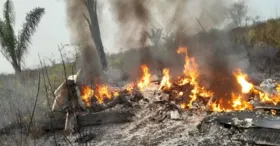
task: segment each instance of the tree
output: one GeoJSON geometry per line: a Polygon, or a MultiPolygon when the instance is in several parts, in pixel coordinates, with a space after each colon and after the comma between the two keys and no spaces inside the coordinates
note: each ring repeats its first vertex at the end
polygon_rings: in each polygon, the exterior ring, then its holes
{"type": "Polygon", "coordinates": [[[13,3],[11,0],[7,0],[4,4],[3,19],[0,19],[0,40],[1,52],[6,59],[10,62],[14,69],[16,73],[20,73],[22,70],[22,66],[24,57],[28,52],[28,48],[30,44],[31,46],[31,37],[34,33],[39,22],[40,22],[41,18],[45,12],[43,8],[38,8],[40,7],[35,8],[28,13],[27,12],[26,20],[21,31],[20,30],[17,37],[14,30],[15,19],[15,15],[13,3]]]}
{"type": "Polygon", "coordinates": [[[145,32],[148,36],[152,43],[157,47],[159,46],[160,41],[162,34],[162,29],[152,28],[151,29],[151,34],[147,32],[145,32]]]}
{"type": "Polygon", "coordinates": [[[97,0],[82,0],[87,9],[88,15],[89,13],[89,19],[85,14],[84,16],[87,21],[89,25],[89,30],[90,28],[91,35],[95,44],[97,51],[99,55],[102,67],[103,70],[107,70],[108,68],[107,60],[106,57],[102,41],[101,36],[99,24],[97,13],[97,0]]]}
{"type": "Polygon", "coordinates": [[[247,11],[248,13],[247,7],[244,1],[239,2],[235,3],[230,7],[229,12],[229,18],[231,22],[231,25],[233,25],[233,27],[238,27],[242,26],[243,21],[246,21],[247,15],[247,11]]]}

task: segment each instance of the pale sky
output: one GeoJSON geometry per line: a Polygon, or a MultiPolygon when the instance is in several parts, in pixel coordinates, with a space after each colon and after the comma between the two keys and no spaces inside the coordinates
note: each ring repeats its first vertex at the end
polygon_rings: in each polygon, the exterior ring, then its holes
{"type": "MultiPolygon", "coordinates": [[[[57,47],[58,44],[65,43],[63,44],[70,43],[70,33],[67,26],[66,20],[66,16],[65,5],[64,0],[13,0],[15,6],[16,16],[16,31],[20,30],[25,18],[27,12],[36,7],[41,7],[45,8],[46,13],[43,17],[35,34],[32,38],[32,45],[30,48],[30,53],[26,61],[26,67],[31,68],[39,64],[38,59],[38,53],[43,57],[55,58],[59,58],[59,53],[57,47]]],[[[279,0],[248,0],[249,11],[250,9],[249,15],[254,16],[259,15],[262,19],[275,18],[277,15],[280,16],[280,4],[279,0]]],[[[116,50],[120,48],[114,48],[116,41],[114,41],[114,37],[119,37],[113,35],[116,31],[110,24],[114,21],[109,17],[104,19],[101,28],[102,37],[106,52],[116,52],[116,50]],[[109,33],[102,33],[104,29],[112,31],[105,31],[109,33]]],[[[0,57],[0,73],[12,73],[13,69],[9,63],[5,59],[1,54],[0,57]]],[[[0,0],[0,17],[2,18],[3,5],[6,0],[0,0]]],[[[101,13],[110,13],[110,9],[106,8],[101,13]]]]}

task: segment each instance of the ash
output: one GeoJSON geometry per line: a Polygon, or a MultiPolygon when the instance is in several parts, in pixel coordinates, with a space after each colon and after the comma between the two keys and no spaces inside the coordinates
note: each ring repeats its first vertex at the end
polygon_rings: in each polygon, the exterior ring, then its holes
{"type": "MultiPolygon", "coordinates": [[[[180,119],[175,120],[171,119],[171,112],[173,111],[169,104],[159,103],[147,103],[145,104],[140,104],[134,107],[133,111],[135,115],[132,122],[124,124],[115,124],[99,126],[87,127],[82,129],[81,135],[87,134],[90,135],[95,135],[94,139],[86,143],[93,145],[99,146],[110,145],[117,145],[121,146],[128,145],[167,145],[165,146],[174,145],[197,145],[201,138],[197,137],[199,131],[196,127],[202,120],[207,114],[202,112],[196,111],[180,111],[180,119]]],[[[80,137],[78,133],[74,135],[69,137],[74,144],[75,140],[80,137]]],[[[65,144],[64,140],[61,138],[61,142],[65,144]]],[[[120,107],[114,107],[117,108],[122,108],[120,107]]]]}
{"type": "MultiPolygon", "coordinates": [[[[209,113],[196,109],[181,110],[176,104],[170,102],[164,98],[154,98],[157,94],[153,88],[151,88],[143,93],[144,97],[140,101],[134,102],[129,106],[123,104],[119,104],[114,107],[106,110],[111,111],[130,111],[135,115],[129,123],[94,126],[86,127],[82,128],[79,132],[67,137],[68,141],[66,141],[64,137],[60,136],[57,140],[58,144],[63,145],[69,145],[70,141],[74,145],[82,145],[80,144],[99,146],[109,146],[113,145],[120,146],[129,146],[133,145],[146,146],[154,146],[158,145],[160,146],[179,145],[177,146],[194,145],[241,145],[243,142],[230,140],[234,137],[237,137],[241,134],[235,129],[226,127],[216,122],[209,123],[207,122],[203,122],[206,117],[208,117],[209,113]]],[[[165,95],[160,95],[161,97],[165,95]]]]}
{"type": "MultiPolygon", "coordinates": [[[[106,112],[119,111],[129,112],[133,114],[129,122],[105,124],[101,124],[92,126],[82,127],[77,131],[73,133],[68,133],[64,131],[50,131],[39,136],[35,139],[28,139],[29,141],[27,145],[38,145],[42,146],[55,145],[66,146],[71,145],[75,146],[82,145],[105,146],[129,146],[133,145],[138,146],[167,146],[171,145],[178,146],[219,146],[228,145],[232,146],[249,145],[279,145],[278,139],[280,139],[280,130],[264,128],[257,128],[253,126],[258,123],[258,119],[272,119],[277,120],[277,118],[269,118],[263,113],[244,111],[240,112],[222,113],[213,113],[207,112],[198,108],[189,109],[185,110],[178,107],[178,104],[169,101],[166,94],[162,93],[158,93],[158,87],[151,87],[142,93],[143,97],[139,98],[134,95],[125,96],[115,106],[105,109],[106,112]]],[[[2,145],[11,145],[12,140],[21,136],[20,134],[12,135],[14,134],[6,135],[0,137],[6,140],[2,145]]]]}

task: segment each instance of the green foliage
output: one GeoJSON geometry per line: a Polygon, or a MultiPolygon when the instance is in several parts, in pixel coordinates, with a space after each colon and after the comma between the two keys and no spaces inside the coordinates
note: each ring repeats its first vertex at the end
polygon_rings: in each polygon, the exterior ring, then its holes
{"type": "Polygon", "coordinates": [[[250,29],[248,33],[248,38],[250,42],[253,42],[255,37],[256,37],[256,31],[254,29],[250,29]]]}
{"type": "Polygon", "coordinates": [[[271,47],[280,48],[280,19],[269,19],[269,20],[261,22],[257,22],[250,26],[242,27],[238,27],[231,30],[230,35],[232,41],[237,44],[245,44],[246,46],[250,46],[252,47],[257,46],[255,47],[260,46],[267,45],[271,47]]]}
{"type": "Polygon", "coordinates": [[[28,52],[28,48],[31,43],[31,37],[34,33],[44,13],[45,13],[44,8],[36,8],[29,12],[26,17],[26,21],[23,25],[23,28],[19,33],[17,37],[14,30],[15,16],[13,3],[11,0],[7,0],[4,5],[3,18],[4,19],[0,19],[0,38],[1,52],[6,59],[10,62],[15,70],[16,73],[21,72],[22,68],[24,54],[25,56],[28,52]]]}
{"type": "Polygon", "coordinates": [[[280,48],[280,19],[269,19],[269,20],[262,22],[256,24],[252,26],[251,27],[250,31],[248,33],[248,37],[250,41],[256,45],[264,44],[269,45],[273,47],[280,48]]]}

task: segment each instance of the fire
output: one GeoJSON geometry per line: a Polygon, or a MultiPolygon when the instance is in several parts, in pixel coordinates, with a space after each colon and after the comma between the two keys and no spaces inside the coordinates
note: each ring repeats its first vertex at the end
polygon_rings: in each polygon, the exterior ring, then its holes
{"type": "Polygon", "coordinates": [[[272,109],[271,112],[273,116],[275,116],[277,112],[275,112],[277,111],[272,109]]]}
{"type": "Polygon", "coordinates": [[[209,106],[212,111],[219,112],[228,112],[232,110],[230,110],[225,108],[221,105],[224,105],[224,102],[222,98],[221,98],[216,102],[211,102],[209,106]]]}
{"type": "Polygon", "coordinates": [[[109,92],[108,87],[109,86],[103,85],[98,85],[97,88],[96,96],[95,96],[97,99],[99,103],[103,103],[104,101],[104,99],[107,99],[105,98],[110,99],[112,98],[112,94],[109,92]]]}
{"type": "Polygon", "coordinates": [[[119,93],[118,92],[114,92],[113,94],[115,97],[119,96],[119,93]]]}
{"type": "Polygon", "coordinates": [[[239,111],[249,109],[249,110],[253,110],[253,106],[240,95],[236,96],[233,92],[232,95],[232,101],[233,105],[232,103],[233,110],[239,111]]]}
{"type": "Polygon", "coordinates": [[[257,91],[257,93],[259,97],[261,102],[266,103],[271,103],[275,105],[279,105],[277,104],[280,103],[280,95],[276,94],[273,94],[263,93],[259,91],[257,91]]]}
{"type": "Polygon", "coordinates": [[[182,109],[186,109],[187,107],[188,106],[184,103],[181,103],[180,106],[182,109]]]}
{"type": "Polygon", "coordinates": [[[85,102],[86,106],[89,106],[91,102],[91,99],[94,98],[96,99],[99,104],[105,103],[104,102],[105,99],[111,100],[114,95],[114,97],[119,96],[119,93],[117,92],[110,92],[107,85],[96,85],[96,90],[94,90],[89,86],[82,86],[82,88],[81,93],[82,93],[81,97],[84,102],[85,102]]]}
{"type": "Polygon", "coordinates": [[[125,86],[125,90],[128,91],[129,94],[131,94],[133,89],[134,89],[134,83],[130,83],[125,86]]]}
{"type": "Polygon", "coordinates": [[[191,82],[191,84],[196,84],[197,79],[199,75],[199,72],[197,63],[196,63],[194,58],[189,58],[187,50],[187,48],[180,47],[177,51],[178,55],[179,54],[185,53],[185,59],[184,72],[185,78],[182,79],[183,82],[181,83],[187,83],[191,82]],[[185,79],[188,78],[190,79],[185,79]]]}
{"type": "MultiPolygon", "coordinates": [[[[280,101],[280,95],[274,93],[267,93],[259,89],[248,81],[248,75],[244,73],[239,69],[233,73],[234,78],[235,76],[236,82],[240,87],[240,89],[236,91],[230,91],[231,95],[227,100],[222,97],[216,97],[217,100],[212,102],[212,100],[215,96],[215,93],[207,89],[207,87],[201,85],[199,77],[203,74],[199,71],[199,67],[196,62],[194,57],[189,57],[187,48],[181,46],[177,51],[178,54],[184,54],[184,69],[182,75],[174,78],[170,76],[170,69],[164,68],[162,71],[163,76],[161,80],[159,90],[166,91],[180,98],[184,98],[180,104],[182,109],[191,108],[193,107],[193,103],[200,101],[202,98],[204,105],[211,96],[211,103],[209,100],[207,106],[211,111],[220,112],[240,111],[245,110],[253,110],[253,105],[249,101],[248,96],[252,93],[258,96],[259,100],[264,103],[271,103],[277,105],[280,101]]],[[[94,90],[88,86],[82,86],[82,98],[86,105],[90,105],[91,98],[95,98],[98,103],[102,104],[107,99],[109,100],[119,95],[121,92],[117,91],[111,92],[107,85],[96,85],[94,90]]],[[[142,73],[141,77],[135,84],[135,82],[127,84],[123,89],[127,91],[131,95],[132,91],[137,88],[142,91],[151,84],[151,74],[147,65],[141,65],[142,73]]],[[[277,84],[276,91],[280,92],[280,84],[277,84]]],[[[271,111],[273,115],[277,111],[271,111]]]]}
{"type": "Polygon", "coordinates": [[[158,89],[170,89],[170,88],[172,84],[171,82],[170,84],[170,80],[169,69],[165,68],[164,70],[163,68],[163,77],[160,84],[160,88],[158,89]]]}
{"type": "Polygon", "coordinates": [[[198,65],[193,57],[189,58],[187,48],[181,47],[177,50],[178,55],[179,54],[185,53],[185,59],[184,72],[183,70],[184,77],[179,77],[178,85],[184,85],[189,84],[193,86],[193,88],[191,91],[191,95],[189,95],[190,99],[188,104],[187,105],[190,109],[192,106],[193,102],[197,100],[198,96],[205,97],[209,97],[213,96],[213,93],[209,91],[207,91],[202,87],[199,85],[198,80],[200,73],[198,67],[198,65]]]}
{"type": "Polygon", "coordinates": [[[204,97],[210,97],[214,96],[214,93],[210,91],[208,91],[203,87],[199,87],[199,96],[204,97]]]}
{"type": "Polygon", "coordinates": [[[244,73],[243,74],[239,68],[236,72],[232,72],[235,77],[238,84],[240,85],[241,89],[240,93],[238,94],[232,93],[231,95],[231,99],[229,102],[230,105],[226,107],[224,107],[224,103],[221,100],[217,103],[212,103],[212,105],[210,106],[213,112],[214,111],[219,112],[224,111],[226,112],[235,110],[236,111],[249,110],[253,110],[253,106],[252,105],[249,101],[244,98],[244,95],[250,93],[250,91],[256,91],[254,88],[253,84],[247,81],[247,74],[244,73]]]}
{"type": "Polygon", "coordinates": [[[216,112],[220,112],[227,111],[225,109],[221,108],[221,104],[216,103],[212,103],[210,107],[211,107],[211,110],[216,112]]]}
{"type": "Polygon", "coordinates": [[[250,83],[246,80],[247,76],[246,74],[242,73],[240,69],[237,70],[239,71],[232,73],[234,74],[236,78],[238,83],[241,85],[242,89],[242,93],[246,93],[245,94],[250,92],[254,87],[253,84],[250,83]]]}
{"type": "Polygon", "coordinates": [[[276,87],[276,91],[279,92],[280,92],[280,84],[277,84],[276,87]]]}
{"type": "Polygon", "coordinates": [[[148,69],[147,65],[142,65],[141,67],[143,74],[140,80],[141,81],[138,81],[137,87],[142,91],[148,86],[150,85],[151,79],[151,74],[149,72],[149,67],[148,69]]]}
{"type": "Polygon", "coordinates": [[[93,95],[94,95],[94,91],[90,88],[92,87],[87,86],[83,86],[82,89],[81,96],[83,101],[85,102],[86,106],[89,106],[90,105],[90,101],[93,95]]]}
{"type": "MultiPolygon", "coordinates": [[[[251,91],[256,94],[257,94],[259,98],[262,103],[271,103],[275,105],[277,105],[280,101],[280,96],[276,94],[271,93],[273,94],[266,93],[256,89],[255,88],[253,84],[248,82],[246,79],[247,77],[247,75],[241,72],[239,68],[238,72],[234,73],[239,84],[241,85],[242,89],[242,93],[244,93],[246,94],[250,92],[251,91]]],[[[280,90],[280,86],[278,84],[276,87],[276,91],[280,90]]]]}

